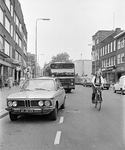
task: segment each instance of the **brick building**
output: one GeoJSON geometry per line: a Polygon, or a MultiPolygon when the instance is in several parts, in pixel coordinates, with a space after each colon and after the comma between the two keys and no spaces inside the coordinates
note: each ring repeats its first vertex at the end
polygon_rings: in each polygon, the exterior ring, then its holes
{"type": "Polygon", "coordinates": [[[17,80],[18,81],[23,74],[24,76],[24,70],[27,66],[27,30],[25,25],[22,11],[21,6],[18,0],[1,0],[0,3],[0,76],[1,74],[4,80],[5,80],[9,77],[7,76],[12,76],[13,78],[13,80],[17,80]]]}
{"type": "Polygon", "coordinates": [[[118,78],[117,75],[117,43],[117,35],[122,32],[120,28],[116,28],[114,32],[113,30],[109,31],[106,32],[101,30],[101,35],[99,30],[93,37],[94,44],[92,48],[92,56],[94,56],[94,58],[92,64],[92,71],[93,73],[99,69],[99,67],[102,71],[102,74],[105,79],[109,82],[112,83],[116,82],[118,78]]]}

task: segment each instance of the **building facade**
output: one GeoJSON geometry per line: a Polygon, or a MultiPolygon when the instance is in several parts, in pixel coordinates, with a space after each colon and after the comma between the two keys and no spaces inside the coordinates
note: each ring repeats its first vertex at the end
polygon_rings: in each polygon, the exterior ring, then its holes
{"type": "Polygon", "coordinates": [[[116,71],[116,77],[117,81],[122,75],[125,75],[125,31],[122,32],[115,36],[116,44],[116,51],[117,49],[116,54],[116,60],[117,64],[116,71]]]}
{"type": "Polygon", "coordinates": [[[21,6],[18,0],[1,0],[0,3],[0,74],[3,78],[4,82],[9,76],[12,76],[14,81],[19,81],[20,77],[25,75],[25,71],[24,71],[27,66],[27,30],[25,25],[22,11],[21,6]]]}
{"type": "Polygon", "coordinates": [[[78,76],[83,77],[91,78],[92,74],[92,60],[76,60],[74,61],[75,67],[75,72],[78,76]]]}
{"type": "MultiPolygon", "coordinates": [[[[96,44],[94,45],[92,50],[92,54],[94,53],[93,65],[92,70],[93,73],[97,71],[99,69],[101,69],[103,77],[110,83],[115,83],[118,79],[120,75],[118,77],[118,71],[117,66],[118,68],[117,55],[117,51],[118,53],[117,46],[118,48],[117,43],[118,43],[117,40],[119,34],[123,32],[122,31],[120,28],[116,28],[115,31],[109,31],[110,34],[108,34],[100,40],[100,38],[97,31],[96,36],[94,34],[93,38],[94,36],[93,40],[95,41],[95,39],[99,41],[94,43],[96,44]]],[[[124,50],[122,48],[121,52],[123,56],[122,57],[124,56],[123,53],[124,50]]],[[[120,60],[121,58],[121,53],[120,55],[120,60]]],[[[121,64],[118,65],[121,67],[121,64]]]]}

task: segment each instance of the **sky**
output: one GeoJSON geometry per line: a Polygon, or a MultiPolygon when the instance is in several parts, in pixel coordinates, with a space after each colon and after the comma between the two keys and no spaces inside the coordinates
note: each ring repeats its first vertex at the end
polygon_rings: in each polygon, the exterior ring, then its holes
{"type": "Polygon", "coordinates": [[[87,59],[91,60],[92,36],[99,30],[113,30],[116,28],[120,28],[125,31],[125,22],[124,18],[125,12],[125,0],[19,0],[23,12],[24,20],[27,29],[28,35],[27,51],[35,54],[35,44],[36,34],[35,30],[36,26],[36,20],[39,18],[47,18],[51,20],[47,21],[41,20],[37,21],[37,58],[39,63],[42,68],[44,64],[51,61],[52,56],[56,56],[58,54],[66,52],[70,57],[73,61],[81,59],[87,59]]]}

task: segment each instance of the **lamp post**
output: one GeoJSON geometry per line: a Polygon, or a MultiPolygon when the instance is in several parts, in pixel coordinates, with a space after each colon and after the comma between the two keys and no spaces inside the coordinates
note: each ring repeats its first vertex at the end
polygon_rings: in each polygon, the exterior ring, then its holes
{"type": "MultiPolygon", "coordinates": [[[[35,38],[35,49],[36,61],[36,65],[37,63],[37,23],[39,20],[48,21],[51,19],[47,18],[38,18],[36,21],[35,34],[36,35],[35,38]]],[[[37,68],[36,70],[36,76],[37,74],[37,68]]]]}

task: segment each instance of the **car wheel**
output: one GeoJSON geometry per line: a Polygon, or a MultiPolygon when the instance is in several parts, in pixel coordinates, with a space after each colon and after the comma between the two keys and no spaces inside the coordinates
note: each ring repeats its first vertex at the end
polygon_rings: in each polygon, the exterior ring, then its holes
{"type": "Polygon", "coordinates": [[[55,121],[57,118],[57,108],[58,110],[57,106],[58,105],[56,105],[54,110],[52,111],[50,115],[51,119],[51,120],[55,121]]]}
{"type": "Polygon", "coordinates": [[[65,99],[64,97],[64,101],[61,107],[61,109],[65,109],[65,99]]]}
{"type": "Polygon", "coordinates": [[[123,96],[124,93],[122,89],[121,88],[121,93],[123,96]]]}
{"type": "Polygon", "coordinates": [[[11,121],[13,121],[17,120],[17,115],[13,114],[10,112],[9,111],[9,116],[11,121]]]}
{"type": "Polygon", "coordinates": [[[116,91],[114,87],[113,90],[115,94],[116,92],[116,91]]]}
{"type": "Polygon", "coordinates": [[[109,87],[106,89],[109,90],[109,87]]]}

